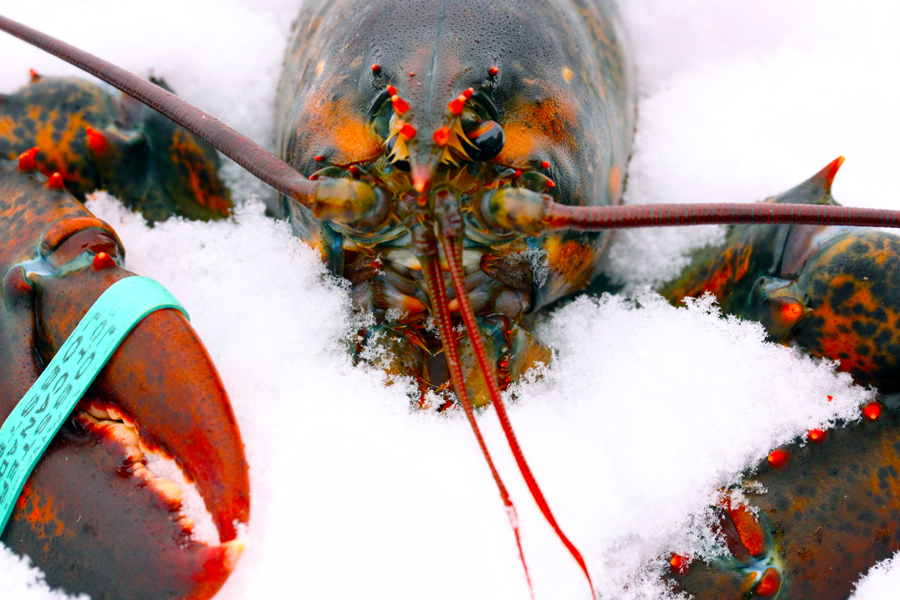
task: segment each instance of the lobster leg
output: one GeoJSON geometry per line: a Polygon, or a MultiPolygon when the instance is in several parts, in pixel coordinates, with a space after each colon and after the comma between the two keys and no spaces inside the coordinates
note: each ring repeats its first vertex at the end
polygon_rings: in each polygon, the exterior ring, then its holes
{"type": "MultiPolygon", "coordinates": [[[[19,497],[9,523],[0,540],[15,552],[26,554],[46,573],[48,582],[72,592],[86,592],[93,598],[211,598],[231,571],[244,543],[237,540],[237,526],[249,520],[249,485],[242,443],[227,396],[205,349],[180,313],[164,309],[143,320],[125,339],[38,464],[19,497]],[[182,513],[182,490],[173,482],[154,475],[147,469],[147,454],[154,452],[174,459],[204,498],[223,544],[207,543],[194,539],[191,521],[182,513]]],[[[26,166],[24,170],[5,165],[0,173],[0,217],[8,234],[0,248],[0,263],[6,271],[0,317],[0,364],[10,376],[0,383],[0,419],[6,417],[98,296],[116,281],[132,275],[120,266],[124,253],[115,232],[84,209],[75,198],[26,166]]]]}
{"type": "MultiPolygon", "coordinates": [[[[797,345],[812,355],[838,361],[840,370],[849,372],[857,383],[874,385],[886,393],[900,390],[900,348],[897,331],[900,311],[900,238],[883,230],[838,227],[745,225],[732,227],[723,245],[701,250],[680,277],[661,291],[672,302],[709,292],[715,294],[724,312],[762,322],[773,341],[797,345]]],[[[841,157],[804,183],[768,201],[778,203],[836,204],[831,194],[831,183],[842,161],[841,157]]]]}
{"type": "MultiPolygon", "coordinates": [[[[217,175],[219,162],[217,153],[205,142],[129,96],[111,93],[108,88],[79,79],[44,77],[34,74],[29,84],[12,94],[0,94],[0,157],[11,160],[36,145],[40,148],[35,157],[37,168],[47,176],[59,171],[68,188],[79,200],[84,201],[86,195],[100,188],[117,197],[129,208],[140,211],[149,222],[165,220],[174,214],[194,219],[217,219],[229,216],[231,205],[230,193],[217,175]]],[[[159,86],[166,87],[165,81],[154,80],[159,86]]]]}
{"type": "Polygon", "coordinates": [[[900,412],[895,408],[876,414],[869,411],[861,423],[827,432],[822,442],[791,446],[779,451],[786,453],[787,463],[769,460],[749,482],[764,485],[765,493],[744,492],[750,504],[760,510],[758,518],[764,541],[754,557],[730,530],[741,530],[741,524],[726,516],[725,538],[730,540],[734,558],[713,563],[691,564],[684,575],[672,575],[681,590],[690,592],[696,598],[735,598],[756,597],[834,600],[847,599],[860,575],[876,563],[892,556],[900,547],[900,445],[896,433],[900,423],[900,412]],[[767,584],[763,577],[770,567],[773,571],[767,584]]]}

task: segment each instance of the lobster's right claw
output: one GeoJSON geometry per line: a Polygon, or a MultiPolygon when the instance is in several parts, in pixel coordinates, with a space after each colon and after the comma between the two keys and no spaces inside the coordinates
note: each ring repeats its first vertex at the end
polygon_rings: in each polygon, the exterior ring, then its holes
{"type": "MultiPolygon", "coordinates": [[[[106,598],[206,600],[215,594],[232,570],[244,544],[237,538],[239,526],[249,520],[249,480],[240,434],[224,388],[203,345],[180,312],[168,309],[150,314],[129,333],[41,459],[26,484],[0,540],[18,554],[26,554],[45,572],[49,585],[88,594],[95,600],[106,598]],[[191,522],[182,512],[182,489],[174,482],[151,474],[145,466],[149,449],[171,456],[204,498],[222,543],[194,540],[191,522]]],[[[47,190],[39,175],[7,173],[0,180],[0,219],[5,219],[10,236],[0,247],[0,261],[7,271],[0,308],[0,371],[11,375],[0,382],[0,420],[5,418],[97,298],[116,281],[132,275],[118,265],[121,248],[114,231],[88,213],[65,190],[47,190]],[[59,268],[39,273],[41,259],[59,268]]]]}

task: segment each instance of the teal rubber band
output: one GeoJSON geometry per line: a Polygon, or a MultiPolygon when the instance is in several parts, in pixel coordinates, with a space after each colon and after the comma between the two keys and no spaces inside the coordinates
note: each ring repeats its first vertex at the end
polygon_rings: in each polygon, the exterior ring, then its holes
{"type": "Polygon", "coordinates": [[[142,319],[152,312],[165,308],[175,308],[189,318],[186,310],[162,285],[151,279],[134,276],[117,281],[101,295],[82,319],[37,380],[14,409],[0,429],[0,534],[4,529],[25,483],[51,441],[123,339],[142,319]]]}

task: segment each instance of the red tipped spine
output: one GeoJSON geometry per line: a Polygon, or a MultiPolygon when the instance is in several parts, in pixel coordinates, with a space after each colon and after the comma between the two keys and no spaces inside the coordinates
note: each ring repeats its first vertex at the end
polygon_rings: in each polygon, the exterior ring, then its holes
{"type": "Polygon", "coordinates": [[[63,178],[59,172],[54,172],[49,178],[46,184],[46,187],[59,190],[64,189],[65,185],[63,178]]]}
{"type": "Polygon", "coordinates": [[[787,464],[789,456],[789,454],[786,450],[779,449],[774,450],[768,455],[767,460],[770,465],[775,468],[781,468],[787,464]]]}
{"type": "Polygon", "coordinates": [[[18,160],[18,170],[23,171],[37,170],[36,156],[39,151],[39,147],[34,147],[19,155],[18,160]]]}
{"type": "Polygon", "coordinates": [[[865,418],[869,420],[873,421],[879,418],[882,412],[882,405],[877,401],[873,401],[863,406],[862,412],[865,418]]]}
{"type": "Polygon", "coordinates": [[[394,94],[391,98],[392,103],[395,111],[398,115],[402,115],[409,111],[410,105],[398,95],[394,94]]]}
{"type": "Polygon", "coordinates": [[[458,116],[462,114],[467,99],[464,95],[460,95],[455,99],[448,104],[448,109],[453,115],[458,116]]]}
{"type": "Polygon", "coordinates": [[[109,143],[104,134],[90,126],[87,126],[85,130],[86,134],[87,144],[92,153],[98,156],[103,156],[109,148],[109,143]]]}
{"type": "Polygon", "coordinates": [[[441,147],[445,147],[449,142],[450,136],[450,132],[449,127],[445,126],[435,131],[433,137],[434,141],[437,145],[441,147]]]}
{"type": "Polygon", "coordinates": [[[96,254],[92,262],[92,268],[97,271],[100,271],[111,267],[116,266],[115,260],[111,256],[105,252],[100,252],[96,254]]]}
{"type": "Polygon", "coordinates": [[[416,129],[411,125],[407,123],[404,123],[399,131],[399,135],[403,137],[407,141],[413,139],[416,135],[416,129]]]}

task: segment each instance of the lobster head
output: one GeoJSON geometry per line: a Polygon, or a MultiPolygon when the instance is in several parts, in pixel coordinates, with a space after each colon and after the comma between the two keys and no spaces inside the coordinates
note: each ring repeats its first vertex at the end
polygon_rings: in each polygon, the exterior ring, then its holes
{"type": "MultiPolygon", "coordinates": [[[[395,333],[378,332],[398,358],[389,369],[439,384],[447,377],[414,356],[418,346],[440,354],[440,346],[415,324],[437,313],[435,281],[430,282],[424,263],[434,259],[447,272],[453,259],[434,240],[448,238],[458,247],[463,285],[446,282],[450,312],[456,320],[461,290],[466,292],[503,381],[550,357],[549,350],[515,326],[524,316],[592,280],[609,236],[603,232],[566,232],[530,237],[497,223],[492,206],[521,195],[534,199],[551,198],[572,205],[619,203],[624,167],[630,149],[633,114],[629,65],[624,55],[616,8],[604,3],[583,6],[579,12],[563,7],[512,2],[454,3],[395,2],[384,0],[361,6],[344,3],[307,6],[296,24],[278,93],[277,116],[281,155],[294,168],[320,183],[315,199],[306,205],[290,200],[277,211],[289,215],[296,234],[319,250],[334,273],[349,279],[358,309],[374,314],[395,333]],[[528,354],[531,359],[509,371],[510,360],[528,354]],[[602,35],[586,35],[585,19],[602,35]]],[[[479,379],[478,369],[469,369],[467,379],[479,379]]]]}
{"type": "MultiPolygon", "coordinates": [[[[33,471],[0,540],[16,552],[28,555],[45,571],[49,584],[100,598],[209,598],[217,591],[234,566],[242,547],[237,528],[249,519],[249,482],[241,438],[224,388],[205,349],[181,313],[168,309],[149,314],[123,341],[33,471]],[[183,512],[183,489],[178,483],[150,472],[154,462],[168,457],[205,500],[222,543],[195,540],[191,519],[183,512]]],[[[0,255],[5,276],[0,314],[1,365],[7,376],[0,384],[0,419],[5,420],[96,299],[113,283],[132,274],[121,267],[125,252],[113,229],[90,214],[51,177],[49,181],[39,173],[6,165],[0,178],[0,217],[7,233],[0,255]]]]}

